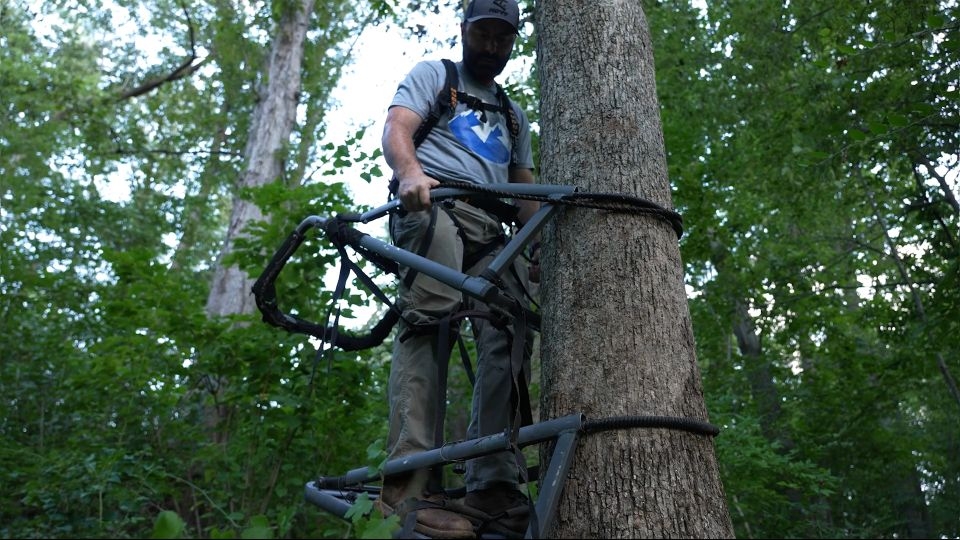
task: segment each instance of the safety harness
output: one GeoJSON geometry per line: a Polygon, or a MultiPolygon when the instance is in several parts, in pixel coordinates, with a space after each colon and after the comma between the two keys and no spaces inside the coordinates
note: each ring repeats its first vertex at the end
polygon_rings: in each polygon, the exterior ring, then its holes
{"type": "MultiPolygon", "coordinates": [[[[498,112],[507,119],[511,140],[511,165],[515,164],[519,124],[516,113],[501,85],[496,84],[497,105],[488,103],[459,89],[459,75],[455,62],[444,58],[445,81],[428,114],[413,135],[414,146],[419,147],[443,116],[453,117],[459,103],[480,112],[480,120],[485,123],[487,112],[498,112]]],[[[407,330],[398,337],[402,342],[417,333],[436,333],[437,339],[438,399],[436,420],[435,442],[437,449],[444,444],[443,428],[445,424],[447,368],[452,350],[450,340],[454,335],[471,386],[476,383],[466,345],[459,331],[461,321],[466,318],[485,318],[502,331],[506,331],[505,321],[490,312],[475,310],[458,310],[439,319],[434,325],[407,325],[407,330]]],[[[511,406],[515,413],[513,433],[533,422],[527,387],[530,375],[524,363],[527,328],[526,317],[513,317],[511,332],[511,406]]],[[[477,198],[468,202],[490,213],[509,226],[516,224],[518,208],[497,198],[477,198]]],[[[446,212],[462,236],[463,227],[453,211],[456,203],[449,200],[447,204],[432,205],[430,219],[426,233],[417,254],[425,257],[432,242],[439,210],[446,212]]],[[[506,243],[506,236],[502,234],[463,261],[463,270],[467,269],[506,243]]],[[[437,468],[431,476],[430,491],[441,491],[442,472],[437,468]]],[[[404,277],[404,287],[410,287],[418,273],[411,267],[404,277]]],[[[390,199],[397,197],[398,181],[394,175],[389,184],[390,199]]],[[[511,267],[512,276],[524,291],[526,298],[533,301],[516,271],[511,267]]],[[[518,462],[522,458],[519,447],[515,447],[518,462]]],[[[518,467],[525,476],[526,466],[518,467]]]]}
{"type": "MultiPolygon", "coordinates": [[[[463,103],[471,109],[479,111],[481,115],[480,120],[486,122],[486,112],[498,112],[507,118],[508,128],[511,138],[511,165],[515,165],[516,149],[520,126],[516,113],[502,86],[496,82],[497,104],[488,103],[479,98],[459,89],[459,74],[455,63],[448,59],[441,59],[445,70],[445,82],[435,99],[426,118],[421,123],[413,136],[414,146],[418,147],[426,138],[442,117],[447,116],[452,118],[459,103],[463,103]]],[[[390,180],[389,189],[392,196],[396,195],[398,185],[396,177],[390,180]]]]}

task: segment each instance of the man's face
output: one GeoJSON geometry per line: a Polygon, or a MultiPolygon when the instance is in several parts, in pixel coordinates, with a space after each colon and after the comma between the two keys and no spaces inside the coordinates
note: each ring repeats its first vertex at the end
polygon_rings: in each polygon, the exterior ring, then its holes
{"type": "Polygon", "coordinates": [[[481,82],[492,82],[494,78],[502,72],[510,58],[516,35],[512,26],[501,19],[482,19],[471,23],[462,23],[461,29],[463,48],[463,61],[468,70],[481,82]]]}

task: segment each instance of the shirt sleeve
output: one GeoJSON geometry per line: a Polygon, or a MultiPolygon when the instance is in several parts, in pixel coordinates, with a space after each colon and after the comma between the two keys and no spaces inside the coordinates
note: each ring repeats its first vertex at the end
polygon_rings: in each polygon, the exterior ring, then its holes
{"type": "Polygon", "coordinates": [[[445,71],[441,62],[419,61],[399,84],[396,92],[389,107],[401,106],[411,110],[416,113],[422,118],[426,118],[429,114],[433,103],[444,83],[445,71]]]}

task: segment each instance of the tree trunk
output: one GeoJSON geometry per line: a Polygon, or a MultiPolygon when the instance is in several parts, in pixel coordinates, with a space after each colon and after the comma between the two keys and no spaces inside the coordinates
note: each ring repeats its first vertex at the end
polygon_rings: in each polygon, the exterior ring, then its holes
{"type": "MultiPolygon", "coordinates": [[[[708,421],[698,367],[677,238],[669,223],[652,216],[579,209],[568,209],[545,230],[544,245],[542,364],[542,415],[549,419],[581,411],[590,420],[613,416],[662,415],[708,421]]],[[[538,56],[542,102],[541,178],[544,183],[577,185],[581,191],[625,194],[645,198],[670,209],[672,205],[654,77],[653,53],[646,18],[638,1],[588,3],[559,0],[538,5],[538,56]]],[[[666,429],[634,429],[595,433],[580,440],[551,536],[567,538],[618,538],[733,537],[733,530],[710,437],[666,429]]]]}
{"type": "MultiPolygon", "coordinates": [[[[269,60],[259,86],[258,103],[254,111],[249,137],[245,151],[246,168],[237,189],[260,186],[280,180],[284,170],[283,157],[293,128],[299,100],[304,43],[310,15],[313,9],[313,0],[302,0],[285,11],[278,24],[269,60]]],[[[251,290],[255,278],[251,278],[236,264],[227,266],[222,262],[232,253],[237,239],[243,235],[248,223],[265,217],[253,202],[243,199],[237,194],[234,198],[227,236],[215,268],[213,281],[206,305],[207,314],[211,317],[253,313],[256,305],[251,290]]],[[[219,404],[227,383],[224,377],[217,377],[208,388],[214,399],[214,406],[208,406],[204,412],[206,425],[213,431],[212,438],[219,443],[226,442],[228,435],[221,431],[222,420],[230,416],[230,408],[219,404]]]]}
{"type": "MultiPolygon", "coordinates": [[[[283,172],[287,144],[294,125],[300,90],[304,41],[314,1],[302,0],[284,12],[278,26],[269,61],[259,87],[259,101],[255,110],[245,154],[247,168],[238,184],[240,188],[261,186],[279,180],[283,172]]],[[[208,314],[220,316],[253,312],[256,306],[250,289],[255,279],[250,277],[236,265],[225,266],[222,262],[233,251],[236,240],[251,221],[263,219],[263,214],[255,204],[235,196],[225,243],[219,257],[206,307],[208,314]]]]}

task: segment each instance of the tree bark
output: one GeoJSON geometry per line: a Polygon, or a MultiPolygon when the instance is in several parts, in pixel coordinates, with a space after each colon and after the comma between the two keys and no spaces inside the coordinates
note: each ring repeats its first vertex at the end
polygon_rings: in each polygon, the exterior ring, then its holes
{"type": "MultiPolygon", "coordinates": [[[[545,230],[543,259],[542,414],[549,419],[581,411],[590,420],[612,416],[663,415],[708,421],[694,344],[677,237],[668,222],[652,216],[569,208],[545,230]]],[[[541,179],[544,183],[577,185],[581,191],[625,194],[645,198],[670,209],[672,205],[654,76],[653,54],[646,18],[638,1],[580,2],[559,0],[537,5],[538,58],[541,81],[542,157],[541,179]]],[[[711,438],[676,430],[632,429],[597,433],[580,439],[551,536],[567,538],[619,538],[734,537],[711,438]]]]}
{"type": "MultiPolygon", "coordinates": [[[[310,15],[313,9],[314,0],[302,0],[285,11],[278,24],[269,60],[259,88],[258,103],[254,111],[249,137],[245,151],[247,167],[239,182],[238,189],[260,186],[282,179],[287,142],[293,129],[299,100],[304,43],[310,15]]],[[[251,290],[255,280],[236,264],[227,265],[223,262],[233,252],[237,239],[244,235],[248,223],[265,218],[259,207],[235,193],[227,235],[216,265],[212,284],[206,305],[207,315],[213,317],[253,313],[256,306],[251,290]]],[[[217,376],[209,389],[215,405],[207,407],[204,413],[206,425],[213,431],[212,437],[215,442],[225,443],[229,435],[221,430],[222,420],[230,416],[231,408],[220,404],[228,382],[225,377],[217,376]]]]}
{"type": "MultiPolygon", "coordinates": [[[[266,72],[263,76],[245,154],[247,167],[239,183],[240,188],[260,186],[282,179],[287,142],[293,129],[299,98],[305,37],[314,0],[302,0],[286,11],[279,22],[266,72]]],[[[250,277],[236,265],[223,265],[224,259],[233,252],[236,240],[251,221],[263,219],[263,214],[256,205],[235,195],[226,239],[218,260],[211,289],[206,306],[207,314],[215,316],[252,313],[256,309],[251,290],[255,278],[250,277]]]]}

